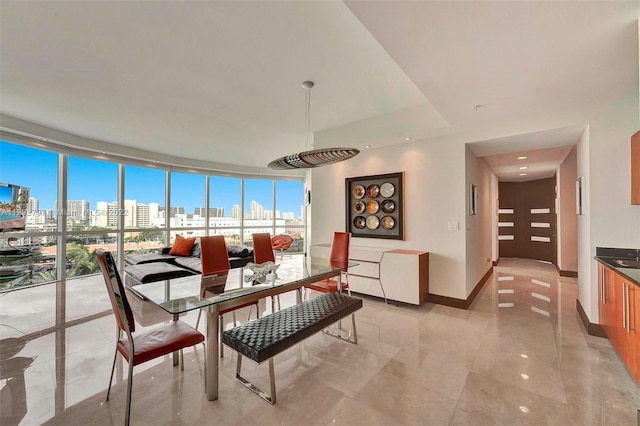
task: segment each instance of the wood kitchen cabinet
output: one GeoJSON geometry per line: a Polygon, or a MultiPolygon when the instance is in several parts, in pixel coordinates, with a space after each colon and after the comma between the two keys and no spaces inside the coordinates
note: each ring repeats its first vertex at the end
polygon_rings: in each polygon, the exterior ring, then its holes
{"type": "Polygon", "coordinates": [[[600,323],[607,336],[625,364],[638,383],[640,383],[640,331],[638,327],[640,323],[640,288],[628,279],[602,264],[598,264],[598,281],[599,307],[600,323]]]}
{"type": "Polygon", "coordinates": [[[631,204],[636,205],[640,205],[640,130],[631,137],[631,204]]]}

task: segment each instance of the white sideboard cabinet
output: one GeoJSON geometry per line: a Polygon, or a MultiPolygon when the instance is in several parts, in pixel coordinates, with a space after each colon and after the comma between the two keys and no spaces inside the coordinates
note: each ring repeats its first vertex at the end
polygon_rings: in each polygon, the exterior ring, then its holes
{"type": "MultiPolygon", "coordinates": [[[[429,267],[428,252],[421,251],[374,247],[356,246],[352,244],[349,250],[349,259],[359,265],[349,268],[348,278],[349,288],[353,292],[369,295],[396,301],[419,305],[425,301],[428,295],[429,267]]],[[[311,247],[311,255],[319,257],[328,258],[330,253],[330,244],[318,244],[311,247]]]]}

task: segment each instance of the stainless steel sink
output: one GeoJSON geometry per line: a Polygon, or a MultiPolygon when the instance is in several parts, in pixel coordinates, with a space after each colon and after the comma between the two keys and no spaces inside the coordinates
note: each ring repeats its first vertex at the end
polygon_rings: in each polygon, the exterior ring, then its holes
{"type": "Polygon", "coordinates": [[[631,268],[640,268],[640,261],[638,260],[618,259],[620,260],[615,260],[615,264],[616,263],[622,267],[631,268]]]}

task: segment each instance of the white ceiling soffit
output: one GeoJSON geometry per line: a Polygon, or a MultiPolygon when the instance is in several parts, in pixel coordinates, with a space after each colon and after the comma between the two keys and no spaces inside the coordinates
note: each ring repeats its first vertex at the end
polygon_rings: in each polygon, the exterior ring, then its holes
{"type": "MultiPolygon", "coordinates": [[[[392,117],[399,111],[427,111],[428,100],[342,2],[3,2],[0,26],[0,45],[2,101],[2,114],[84,137],[171,156],[262,168],[275,157],[304,149],[304,80],[316,81],[311,98],[311,130],[316,132],[365,121],[377,116],[392,117]]],[[[352,128],[353,140],[367,139],[352,128]]],[[[411,124],[399,119],[390,119],[391,123],[411,124]]]]}
{"type": "Polygon", "coordinates": [[[505,153],[519,153],[526,150],[537,150],[550,148],[563,147],[569,145],[576,145],[585,131],[587,126],[574,126],[570,127],[510,136],[474,142],[467,145],[475,155],[479,157],[490,156],[505,153]]]}
{"type": "Polygon", "coordinates": [[[496,175],[500,181],[525,181],[546,178],[554,176],[559,166],[565,159],[574,146],[562,146],[553,148],[525,151],[514,153],[507,153],[485,156],[484,158],[496,175]],[[518,157],[528,157],[519,161],[518,157]],[[526,167],[526,169],[519,169],[522,167],[526,167]]]}
{"type": "MultiPolygon", "coordinates": [[[[468,142],[491,137],[587,124],[594,113],[612,105],[620,99],[638,94],[638,17],[640,13],[640,2],[633,1],[370,1],[346,1],[346,4],[427,97],[450,125],[448,134],[465,134],[468,142]]],[[[445,137],[447,132],[433,132],[439,138],[445,137]]]]}

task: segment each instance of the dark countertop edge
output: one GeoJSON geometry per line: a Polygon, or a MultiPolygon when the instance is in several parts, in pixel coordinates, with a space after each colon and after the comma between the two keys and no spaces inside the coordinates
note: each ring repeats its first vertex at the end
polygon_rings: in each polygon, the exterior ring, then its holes
{"type": "Polygon", "coordinates": [[[635,285],[640,287],[640,269],[626,268],[621,267],[612,261],[619,258],[615,257],[595,256],[594,259],[600,263],[608,267],[613,270],[617,273],[629,280],[635,285]],[[637,271],[638,277],[631,277],[627,271],[637,271]]]}

